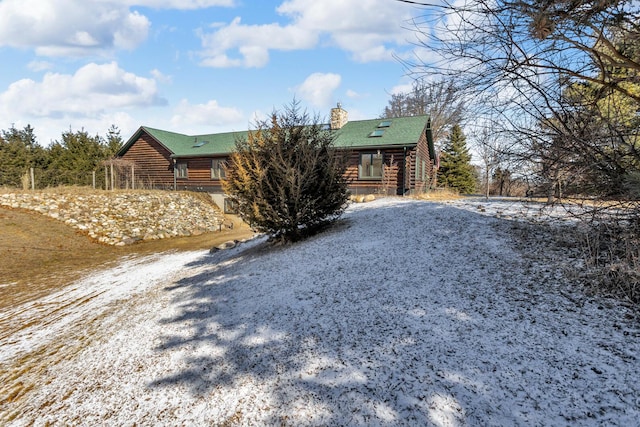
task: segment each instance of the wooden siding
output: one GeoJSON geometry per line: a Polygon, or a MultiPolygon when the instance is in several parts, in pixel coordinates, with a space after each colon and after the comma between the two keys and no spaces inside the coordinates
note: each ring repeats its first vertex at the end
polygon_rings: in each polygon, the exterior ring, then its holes
{"type": "MultiPolygon", "coordinates": [[[[405,169],[402,164],[405,157],[405,152],[403,147],[393,147],[395,148],[380,149],[380,153],[383,154],[383,166],[384,164],[383,177],[380,179],[360,179],[359,174],[360,154],[377,153],[377,149],[352,150],[349,156],[347,169],[345,174],[349,182],[349,188],[353,194],[374,194],[401,195],[403,190],[409,190],[407,181],[403,187],[403,173],[405,169]]],[[[408,148],[406,154],[408,157],[412,150],[408,148]]]]}
{"type": "MultiPolygon", "coordinates": [[[[136,188],[173,189],[174,185],[173,159],[170,152],[147,133],[142,133],[121,158],[135,163],[136,183],[136,188]]],[[[211,178],[211,158],[192,158],[190,159],[177,159],[178,163],[187,163],[187,178],[179,178],[175,179],[176,188],[180,190],[209,191],[208,192],[222,193],[220,180],[211,178]]]]}
{"type": "MultiPolygon", "coordinates": [[[[346,174],[352,194],[376,194],[398,195],[426,191],[434,167],[429,157],[426,136],[422,133],[417,145],[404,147],[381,148],[380,152],[383,156],[384,171],[382,179],[361,179],[359,175],[360,153],[377,153],[379,149],[367,149],[353,150],[349,152],[346,174]],[[422,180],[421,171],[423,159],[426,169],[426,180],[422,180]]],[[[174,186],[173,160],[169,151],[144,131],[121,158],[135,162],[136,178],[136,188],[147,188],[170,189],[174,186]]],[[[176,178],[176,189],[183,190],[207,191],[213,193],[222,193],[221,180],[211,178],[211,164],[213,157],[199,157],[197,158],[179,158],[178,162],[187,162],[187,178],[176,178]]],[[[229,157],[214,157],[227,160],[229,157]]]]}
{"type": "Polygon", "coordinates": [[[412,150],[410,155],[407,160],[407,176],[411,193],[422,193],[428,190],[430,179],[433,173],[433,163],[430,158],[426,136],[423,132],[414,150],[412,150]],[[423,167],[425,168],[423,173],[423,167]]]}
{"type": "Polygon", "coordinates": [[[173,169],[171,153],[154,139],[145,133],[132,145],[122,157],[122,159],[135,162],[136,188],[169,189],[173,187],[173,169]]]}
{"type": "MultiPolygon", "coordinates": [[[[176,185],[178,189],[182,189],[198,191],[204,191],[216,193],[221,193],[223,192],[220,180],[211,178],[211,168],[213,157],[204,157],[200,158],[180,159],[178,161],[187,163],[188,173],[188,179],[177,179],[176,185]]],[[[227,160],[227,157],[215,157],[215,158],[227,160]]]]}

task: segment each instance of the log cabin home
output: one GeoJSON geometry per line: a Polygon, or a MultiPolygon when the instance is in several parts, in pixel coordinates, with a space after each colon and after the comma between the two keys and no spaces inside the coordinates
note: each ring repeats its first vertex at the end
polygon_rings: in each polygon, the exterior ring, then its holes
{"type": "MultiPolygon", "coordinates": [[[[326,126],[331,132],[335,132],[335,147],[348,151],[349,160],[346,172],[352,194],[372,194],[401,195],[418,193],[426,191],[434,170],[436,155],[428,115],[396,118],[349,121],[347,112],[339,105],[331,110],[331,121],[326,126]]],[[[221,180],[225,178],[225,166],[238,138],[246,138],[248,131],[201,135],[188,135],[142,126],[132,136],[117,153],[117,157],[135,165],[136,188],[147,188],[204,191],[212,194],[218,203],[223,202],[221,180]]]]}

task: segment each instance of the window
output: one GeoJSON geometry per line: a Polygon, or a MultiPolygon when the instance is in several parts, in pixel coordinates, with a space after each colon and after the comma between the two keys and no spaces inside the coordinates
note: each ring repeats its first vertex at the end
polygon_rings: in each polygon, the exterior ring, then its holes
{"type": "Polygon", "coordinates": [[[226,164],[226,162],[222,159],[212,159],[211,166],[211,178],[214,179],[222,179],[226,178],[225,168],[226,164]]]}
{"type": "Polygon", "coordinates": [[[179,178],[184,179],[188,178],[188,166],[187,162],[177,162],[175,170],[176,178],[179,178]]]}
{"type": "Polygon", "coordinates": [[[427,165],[425,160],[419,156],[418,155],[416,159],[415,172],[415,177],[416,181],[426,181],[427,175],[427,165]]]}
{"type": "Polygon", "coordinates": [[[391,126],[392,122],[391,120],[386,120],[379,123],[378,128],[387,128],[391,126]]]}
{"type": "Polygon", "coordinates": [[[383,172],[383,154],[379,152],[377,153],[364,153],[360,155],[359,178],[364,179],[381,179],[383,172]]]}
{"type": "Polygon", "coordinates": [[[375,130],[369,134],[369,137],[382,137],[384,133],[384,129],[378,129],[376,130],[375,130]]]}

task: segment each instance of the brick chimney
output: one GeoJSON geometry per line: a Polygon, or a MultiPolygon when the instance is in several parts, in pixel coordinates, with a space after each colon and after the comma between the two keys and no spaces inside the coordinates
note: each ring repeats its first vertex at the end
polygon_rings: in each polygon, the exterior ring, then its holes
{"type": "Polygon", "coordinates": [[[337,130],[343,127],[348,121],[348,115],[347,111],[343,110],[339,101],[336,108],[331,108],[331,115],[330,130],[337,130]]]}

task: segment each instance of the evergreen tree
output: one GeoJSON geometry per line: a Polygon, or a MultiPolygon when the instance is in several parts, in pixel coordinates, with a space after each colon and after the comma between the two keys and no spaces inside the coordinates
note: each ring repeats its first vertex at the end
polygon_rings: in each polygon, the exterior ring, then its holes
{"type": "Polygon", "coordinates": [[[118,127],[112,124],[108,130],[106,138],[106,157],[114,157],[117,152],[122,148],[124,142],[118,127]]]}
{"type": "Polygon", "coordinates": [[[541,121],[544,130],[550,130],[551,137],[547,146],[558,146],[556,152],[549,150],[541,154],[556,154],[549,157],[541,156],[543,173],[549,169],[549,164],[555,165],[565,180],[551,183],[558,187],[562,185],[571,193],[597,195],[603,197],[630,198],[637,199],[639,188],[637,178],[640,174],[640,81],[640,68],[630,69],[618,66],[612,59],[615,51],[640,63],[640,50],[636,41],[626,39],[622,28],[610,28],[610,44],[601,43],[596,50],[603,59],[597,81],[568,81],[560,99],[566,106],[562,115],[557,114],[541,121]],[[601,83],[601,81],[616,81],[617,89],[601,83]]]}
{"type": "Polygon", "coordinates": [[[312,122],[306,113],[300,113],[295,102],[281,114],[274,112],[270,122],[259,123],[257,131],[250,131],[247,138],[238,140],[227,171],[227,178],[223,183],[225,191],[236,206],[241,217],[256,229],[283,241],[295,241],[312,234],[341,215],[348,199],[347,181],[344,177],[345,159],[333,146],[334,136],[317,121],[312,122]]]}
{"type": "Polygon", "coordinates": [[[47,153],[36,141],[34,130],[29,124],[24,129],[20,130],[13,126],[8,130],[1,131],[0,136],[0,164],[2,167],[0,170],[0,186],[20,187],[22,184],[22,177],[28,172],[30,168],[41,168],[46,167],[47,161],[47,153]]]}
{"type": "Polygon", "coordinates": [[[52,175],[52,184],[59,185],[91,185],[91,173],[99,166],[101,161],[105,160],[108,156],[106,147],[101,137],[96,135],[92,137],[84,130],[73,132],[71,130],[62,134],[62,142],[57,141],[52,144],[49,149],[51,161],[50,167],[52,175]]]}
{"type": "Polygon", "coordinates": [[[476,179],[473,166],[470,162],[472,157],[466,144],[466,138],[460,126],[456,124],[452,129],[449,137],[445,143],[441,155],[439,177],[441,184],[451,188],[455,189],[461,193],[470,193],[474,191],[476,187],[476,179]]]}

